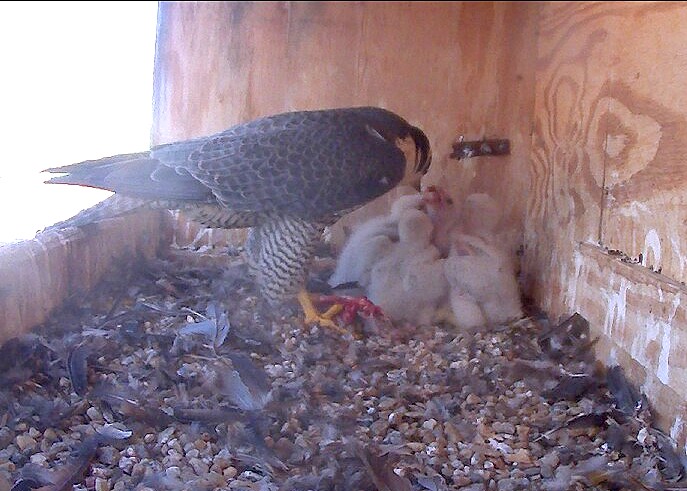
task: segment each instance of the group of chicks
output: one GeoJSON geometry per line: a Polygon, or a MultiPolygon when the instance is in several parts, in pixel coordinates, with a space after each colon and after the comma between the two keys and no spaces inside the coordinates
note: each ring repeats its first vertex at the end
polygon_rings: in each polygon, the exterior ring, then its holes
{"type": "Polygon", "coordinates": [[[435,186],[430,186],[424,192],[401,195],[393,204],[388,214],[373,218],[361,224],[353,231],[342,249],[329,283],[333,288],[354,283],[363,289],[365,296],[380,308],[393,321],[428,325],[445,322],[467,329],[507,322],[524,316],[517,279],[515,254],[508,245],[510,241],[501,227],[502,212],[495,200],[486,194],[478,193],[470,195],[458,206],[445,191],[435,186]]]}

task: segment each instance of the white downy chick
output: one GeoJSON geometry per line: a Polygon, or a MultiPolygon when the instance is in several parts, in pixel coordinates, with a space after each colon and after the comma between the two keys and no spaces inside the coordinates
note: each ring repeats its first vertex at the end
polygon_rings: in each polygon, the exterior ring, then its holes
{"type": "Polygon", "coordinates": [[[485,324],[500,324],[519,318],[523,315],[519,289],[511,257],[500,248],[481,237],[462,234],[456,237],[449,256],[444,263],[444,271],[450,287],[450,301],[459,326],[476,327],[481,320],[477,310],[481,311],[485,324]]]}
{"type": "Polygon", "coordinates": [[[426,204],[427,213],[432,220],[434,227],[432,238],[432,242],[439,250],[443,258],[447,257],[451,246],[451,238],[455,230],[460,229],[461,215],[459,208],[445,190],[436,186],[428,186],[423,193],[424,200],[426,204]]]}
{"type": "Polygon", "coordinates": [[[485,326],[487,322],[484,312],[478,301],[468,292],[457,288],[450,288],[448,302],[452,315],[450,322],[457,327],[469,330],[485,326]]]}
{"type": "Polygon", "coordinates": [[[370,270],[383,256],[387,254],[398,240],[398,226],[400,218],[407,209],[418,209],[423,206],[422,195],[417,193],[400,196],[392,205],[389,214],[375,217],[361,224],[351,233],[339,255],[335,270],[328,281],[329,285],[333,287],[352,282],[356,282],[363,288],[368,286],[370,281],[370,270]]]}
{"type": "Polygon", "coordinates": [[[398,225],[399,239],[391,251],[372,268],[368,293],[368,298],[382,309],[389,318],[395,321],[405,321],[423,325],[429,324],[435,321],[438,314],[438,308],[448,294],[448,284],[443,273],[443,260],[438,249],[431,243],[433,223],[427,214],[419,210],[407,209],[402,215],[398,225]]]}

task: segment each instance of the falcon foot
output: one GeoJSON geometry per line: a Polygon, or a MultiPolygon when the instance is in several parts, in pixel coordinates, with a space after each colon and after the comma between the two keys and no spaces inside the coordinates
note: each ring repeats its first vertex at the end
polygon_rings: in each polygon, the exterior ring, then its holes
{"type": "Polygon", "coordinates": [[[332,329],[342,334],[346,334],[347,331],[331,320],[345,308],[339,304],[335,304],[330,307],[323,313],[318,313],[314,306],[311,298],[307,291],[303,290],[298,294],[298,298],[305,315],[305,323],[308,325],[315,324],[332,329]]]}

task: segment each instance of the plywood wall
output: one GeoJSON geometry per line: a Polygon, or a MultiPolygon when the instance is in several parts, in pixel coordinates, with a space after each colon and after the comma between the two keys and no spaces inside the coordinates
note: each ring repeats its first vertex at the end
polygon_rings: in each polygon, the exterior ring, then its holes
{"type": "Polygon", "coordinates": [[[685,443],[684,410],[687,381],[687,328],[686,321],[687,241],[687,164],[687,43],[687,3],[659,2],[545,2],[540,14],[531,166],[532,191],[527,209],[525,264],[528,290],[543,309],[553,317],[578,311],[587,318],[600,337],[599,356],[608,363],[623,363],[660,410],[662,422],[681,442],[685,443]]]}
{"type": "MultiPolygon", "coordinates": [[[[378,105],[394,111],[427,131],[433,147],[434,163],[426,182],[447,184],[455,195],[475,190],[489,192],[503,204],[514,229],[521,232],[526,202],[530,132],[533,98],[535,35],[538,4],[516,2],[166,2],[161,4],[156,70],[154,142],[159,143],[213,133],[240,122],[283,111],[343,106],[378,105]],[[498,159],[478,158],[462,162],[448,159],[453,141],[461,134],[470,139],[501,137],[512,139],[512,156],[498,159]]],[[[183,225],[176,239],[179,244],[221,242],[222,235],[183,225]]],[[[349,218],[345,223],[360,219],[360,215],[349,218]]]]}

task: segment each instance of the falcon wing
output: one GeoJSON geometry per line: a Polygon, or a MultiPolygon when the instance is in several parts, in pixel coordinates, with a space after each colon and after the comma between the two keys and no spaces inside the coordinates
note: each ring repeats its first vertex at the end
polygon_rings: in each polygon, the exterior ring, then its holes
{"type": "Polygon", "coordinates": [[[107,189],[123,195],[150,200],[166,201],[171,206],[178,206],[186,202],[219,203],[236,212],[285,215],[306,219],[316,219],[352,209],[387,192],[402,180],[407,165],[405,156],[396,144],[398,139],[413,136],[419,156],[413,171],[424,173],[431,159],[426,136],[397,115],[380,108],[362,107],[285,113],[267,117],[233,127],[219,134],[157,146],[149,152],[120,155],[47,170],[70,174],[51,179],[47,182],[83,185],[107,189]]]}
{"type": "Polygon", "coordinates": [[[181,167],[211,190],[218,200],[230,209],[257,212],[276,212],[304,218],[316,218],[360,205],[390,190],[401,180],[405,166],[405,156],[395,144],[382,136],[384,129],[361,113],[350,110],[331,110],[280,114],[235,127],[216,135],[195,141],[175,143],[154,148],[151,156],[170,166],[181,167]]]}

